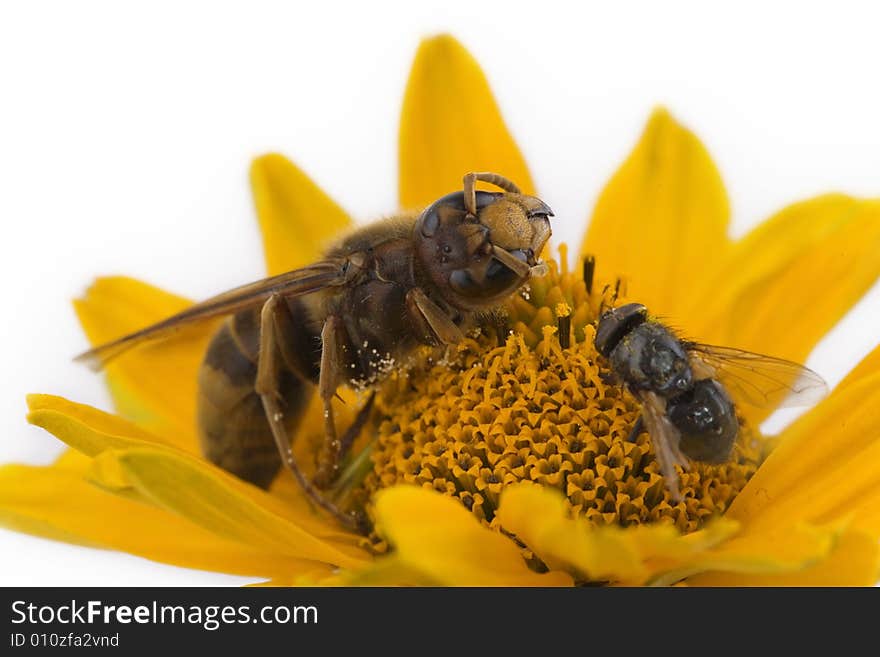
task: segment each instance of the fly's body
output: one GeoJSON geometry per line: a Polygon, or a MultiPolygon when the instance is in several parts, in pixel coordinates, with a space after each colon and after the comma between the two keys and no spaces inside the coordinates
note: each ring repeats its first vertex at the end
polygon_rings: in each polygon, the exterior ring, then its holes
{"type": "Polygon", "coordinates": [[[667,326],[649,316],[645,305],[630,303],[607,311],[599,318],[594,343],[598,352],[608,360],[611,371],[630,391],[642,405],[642,414],[632,432],[633,439],[644,426],[651,436],[656,457],[673,499],[680,500],[676,465],[688,470],[691,460],[717,464],[727,462],[731,457],[740,428],[733,397],[742,403],[771,408],[780,404],[793,405],[810,403],[825,393],[827,388],[820,376],[797,363],[733,348],[701,344],[680,338],[667,326]]]}

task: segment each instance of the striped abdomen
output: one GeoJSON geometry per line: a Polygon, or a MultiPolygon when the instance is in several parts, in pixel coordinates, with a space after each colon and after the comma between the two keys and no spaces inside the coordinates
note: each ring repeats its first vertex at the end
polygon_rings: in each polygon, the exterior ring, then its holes
{"type": "MultiPolygon", "coordinates": [[[[264,413],[262,402],[255,389],[259,348],[259,307],[229,318],[212,338],[199,371],[197,411],[198,427],[202,451],[209,460],[239,477],[267,489],[281,467],[281,460],[264,413]]],[[[283,401],[284,419],[289,433],[293,432],[314,390],[313,384],[305,379],[316,376],[316,369],[312,366],[305,376],[296,374],[283,363],[280,390],[283,401]]],[[[294,346],[305,347],[298,352],[314,362],[314,336],[302,335],[302,341],[290,336],[294,346]]],[[[291,308],[302,313],[303,308],[291,308]]]]}

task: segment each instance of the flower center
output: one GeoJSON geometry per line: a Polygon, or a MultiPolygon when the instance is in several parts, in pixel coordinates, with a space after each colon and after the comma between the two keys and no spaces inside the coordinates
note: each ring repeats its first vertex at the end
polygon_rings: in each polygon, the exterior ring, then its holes
{"type": "Polygon", "coordinates": [[[742,427],[731,462],[714,466],[695,463],[689,472],[681,472],[681,502],[674,502],[664,484],[648,432],[630,436],[641,410],[636,400],[620,385],[613,383],[607,365],[593,346],[594,324],[604,295],[589,290],[582,276],[562,270],[551,260],[549,275],[533,281],[529,289],[508,303],[506,323],[510,331],[483,329],[439,358],[434,350],[420,350],[410,368],[395,371],[380,388],[375,404],[381,419],[371,453],[372,469],[363,481],[361,494],[368,499],[379,488],[404,483],[428,487],[459,499],[479,520],[491,526],[503,487],[525,480],[560,489],[567,498],[573,515],[600,524],[630,525],[667,519],[684,532],[696,530],[707,517],[723,513],[760,464],[763,444],[748,427],[742,427]]]}

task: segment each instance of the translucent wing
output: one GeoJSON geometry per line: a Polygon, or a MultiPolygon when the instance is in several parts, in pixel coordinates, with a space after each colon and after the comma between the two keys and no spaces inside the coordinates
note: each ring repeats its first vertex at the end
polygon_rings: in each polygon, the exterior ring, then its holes
{"type": "Polygon", "coordinates": [[[634,394],[642,404],[642,417],[645,427],[651,438],[654,453],[665,481],[665,485],[673,500],[677,502],[681,499],[678,474],[675,469],[675,465],[681,466],[685,471],[689,470],[689,460],[679,449],[681,434],[670,421],[666,413],[666,400],[654,393],[646,391],[639,391],[634,394]]]}
{"type": "Polygon", "coordinates": [[[86,364],[93,369],[98,370],[113,359],[136,345],[166,337],[181,327],[219,316],[232,314],[248,308],[257,307],[276,294],[287,298],[309,294],[328,287],[339,286],[346,282],[347,260],[328,260],[241,286],[194,305],[164,320],[94,348],[77,356],[75,360],[86,364]]]}
{"type": "Polygon", "coordinates": [[[693,368],[699,378],[711,377],[721,382],[735,399],[762,408],[769,408],[812,405],[827,394],[828,386],[822,377],[813,371],[795,362],[733,348],[695,343],[684,343],[690,354],[693,368]]]}

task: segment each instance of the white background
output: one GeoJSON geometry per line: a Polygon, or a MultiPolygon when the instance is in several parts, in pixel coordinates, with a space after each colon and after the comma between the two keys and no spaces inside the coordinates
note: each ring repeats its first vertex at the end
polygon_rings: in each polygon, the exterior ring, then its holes
{"type": "MultiPolygon", "coordinates": [[[[880,197],[880,48],[877,29],[880,13],[870,3],[618,2],[569,3],[472,0],[391,4],[374,0],[351,6],[332,2],[150,3],[4,1],[0,7],[0,200],[4,373],[0,378],[0,461],[49,462],[61,447],[53,437],[24,423],[24,394],[30,391],[50,392],[109,409],[101,379],[69,360],[86,346],[69,303],[98,274],[126,273],[196,299],[263,275],[261,252],[246,176],[249,159],[268,150],[282,151],[301,165],[353,215],[365,220],[396,208],[396,127],[408,68],[420,37],[441,31],[453,32],[483,64],[510,128],[525,153],[541,193],[556,211],[555,236],[576,244],[599,189],[633,144],[652,106],[663,102],[704,140],[724,175],[733,205],[735,236],[790,201],[832,190],[880,197]]],[[[172,568],[125,555],[57,544],[0,530],[0,585],[83,584],[154,585],[243,583],[246,579],[172,568]]],[[[833,384],[878,341],[880,291],[877,287],[818,348],[808,362],[833,384]]]]}

